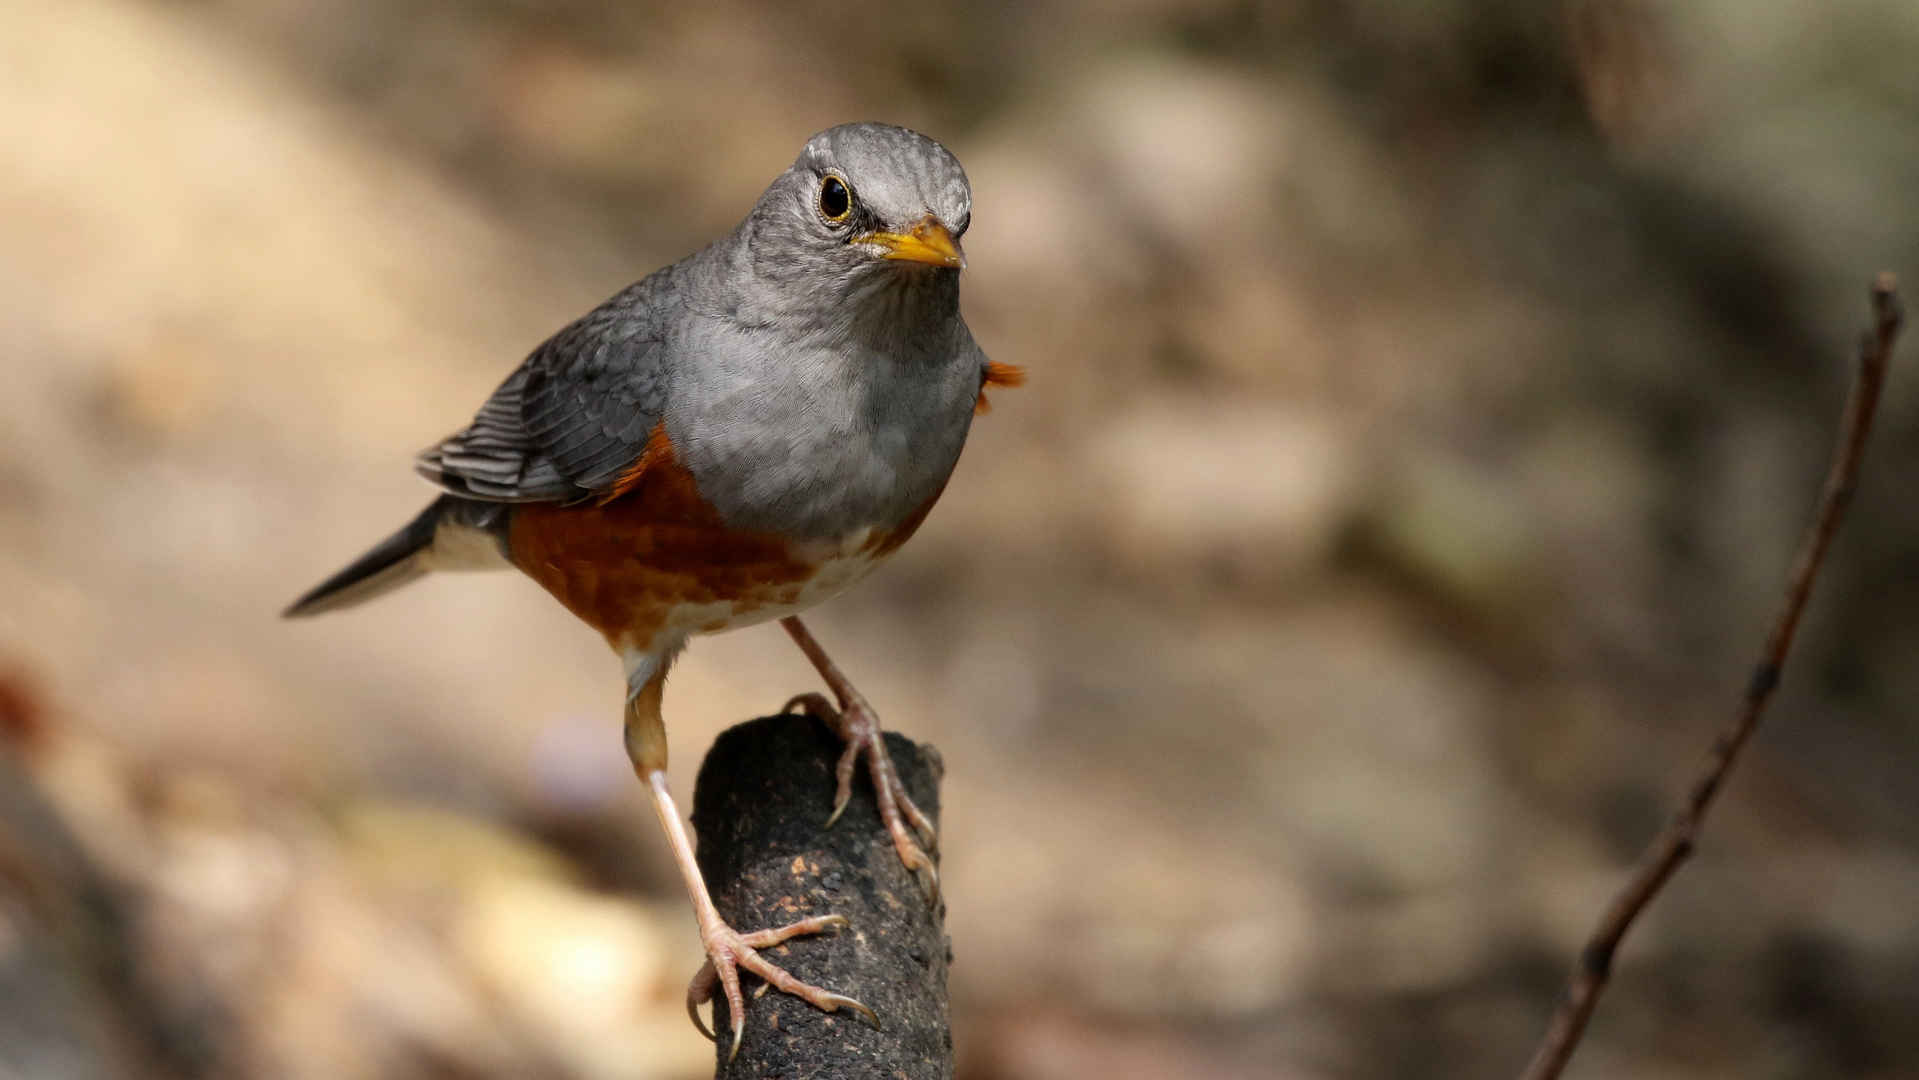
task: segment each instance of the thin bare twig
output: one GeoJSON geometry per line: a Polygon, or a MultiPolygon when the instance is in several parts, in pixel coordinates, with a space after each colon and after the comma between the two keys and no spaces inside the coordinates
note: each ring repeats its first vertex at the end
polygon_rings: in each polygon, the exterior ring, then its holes
{"type": "Polygon", "coordinates": [[[1577,1047],[1609,977],[1615,952],[1633,923],[1692,852],[1701,823],[1737,757],[1754,732],[1776,687],[1815,578],[1853,495],[1863,453],[1902,318],[1894,276],[1890,272],[1879,274],[1870,291],[1874,325],[1861,335],[1854,380],[1816,518],[1802,541],[1781,605],[1739,707],[1697,769],[1684,804],[1644,852],[1626,883],[1614,896],[1586,942],[1567,981],[1565,993],[1521,1080],[1552,1080],[1560,1074],[1577,1047]]]}

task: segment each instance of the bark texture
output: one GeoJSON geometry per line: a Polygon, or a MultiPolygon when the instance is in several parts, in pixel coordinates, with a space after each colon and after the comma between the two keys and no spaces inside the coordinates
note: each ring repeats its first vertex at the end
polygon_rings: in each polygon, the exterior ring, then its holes
{"type": "MultiPolygon", "coordinates": [[[[825,913],[843,914],[850,925],[812,937],[798,938],[765,954],[796,977],[866,1003],[880,1016],[877,1031],[846,1011],[828,1014],[786,994],[771,992],[754,999],[759,980],[747,976],[747,1021],[737,1059],[726,1061],[731,1019],[722,1000],[715,1018],[719,1041],[717,1078],[949,1080],[953,1074],[947,979],[951,951],[943,927],[944,905],[930,906],[897,855],[878,815],[870,780],[862,762],[847,811],[830,829],[825,827],[835,792],[834,767],[841,750],[840,740],[815,718],[784,715],[748,721],[720,735],[702,763],[694,794],[693,819],[698,838],[698,860],[721,914],[738,930],[751,931],[825,913]]],[[[939,761],[935,752],[889,732],[885,741],[913,800],[937,822],[939,761]]]]}

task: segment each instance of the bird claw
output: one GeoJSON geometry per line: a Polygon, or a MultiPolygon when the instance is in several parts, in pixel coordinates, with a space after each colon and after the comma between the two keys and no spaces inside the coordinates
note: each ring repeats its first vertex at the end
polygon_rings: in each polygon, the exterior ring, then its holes
{"type": "Polygon", "coordinates": [[[717,1042],[717,1036],[700,1014],[699,1006],[712,999],[718,976],[714,965],[710,958],[697,972],[689,983],[686,996],[686,1007],[690,1019],[698,1031],[711,1042],[717,1042]]]}
{"type": "Polygon", "coordinates": [[[835,766],[836,794],[826,827],[830,828],[839,820],[850,801],[855,770],[861,757],[866,760],[876,793],[879,812],[903,865],[912,873],[928,905],[937,905],[940,893],[938,873],[928,852],[937,850],[937,830],[930,818],[915,804],[894,767],[877,720],[869,706],[857,697],[836,707],[820,692],[799,693],[785,704],[781,713],[804,713],[826,722],[846,743],[835,766]]]}
{"type": "Polygon", "coordinates": [[[843,995],[829,993],[825,996],[830,999],[836,1008],[844,1008],[851,1012],[856,1014],[866,1023],[875,1030],[882,1030],[878,1015],[874,1010],[853,998],[843,995]]]}
{"type": "Polygon", "coordinates": [[[760,955],[758,950],[774,947],[792,938],[848,926],[845,917],[834,914],[808,918],[785,926],[742,934],[722,923],[701,932],[708,958],[689,983],[686,998],[687,1011],[697,1029],[710,1040],[717,1041],[716,1033],[702,1020],[698,1007],[715,999],[716,991],[727,1000],[732,1023],[729,1063],[737,1056],[744,1032],[745,1002],[739,975],[741,968],[764,981],[753,993],[756,1000],[770,988],[795,996],[829,1013],[844,1009],[856,1013],[877,1029],[878,1015],[858,1000],[802,982],[760,955]]]}

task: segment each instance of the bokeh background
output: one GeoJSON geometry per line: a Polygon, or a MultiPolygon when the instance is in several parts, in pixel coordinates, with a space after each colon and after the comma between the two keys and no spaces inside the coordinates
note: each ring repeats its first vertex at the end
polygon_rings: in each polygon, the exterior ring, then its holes
{"type": "MultiPolygon", "coordinates": [[[[0,718],[0,1076],[695,1078],[712,1067],[678,1000],[698,956],[690,915],[618,742],[618,667],[593,635],[513,575],[440,578],[350,614],[294,625],[274,613],[422,504],[409,454],[458,425],[529,348],[581,310],[729,228],[811,131],[852,118],[908,123],[952,146],[975,183],[964,306],[991,356],[1029,368],[1029,386],[996,395],[937,514],[891,566],[813,622],[890,724],[943,750],[956,1035],[963,1079],[1505,1076],[1525,1061],[1579,940],[1735,699],[1819,483],[1874,271],[1919,272],[1919,7],[1906,0],[1144,1],[911,5],[372,0],[10,0],[0,8],[0,718]]],[[[1690,864],[1631,940],[1574,1076],[1919,1076],[1919,501],[1919,354],[1894,372],[1863,486],[1772,715],[1690,864]]],[[[713,734],[815,683],[783,634],[766,627],[696,643],[666,698],[682,797],[713,734]]]]}

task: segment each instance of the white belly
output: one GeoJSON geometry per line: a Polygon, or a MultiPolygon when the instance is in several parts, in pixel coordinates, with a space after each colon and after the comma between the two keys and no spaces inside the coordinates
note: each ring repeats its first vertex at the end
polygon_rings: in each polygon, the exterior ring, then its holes
{"type": "Polygon", "coordinates": [[[866,576],[884,559],[872,552],[869,540],[873,530],[861,530],[836,542],[818,542],[795,553],[802,562],[817,562],[818,570],[804,582],[771,590],[762,595],[709,602],[683,602],[674,606],[649,641],[627,643],[620,651],[631,659],[641,655],[659,657],[678,650],[691,636],[721,632],[759,624],[801,612],[835,596],[866,576]]]}

